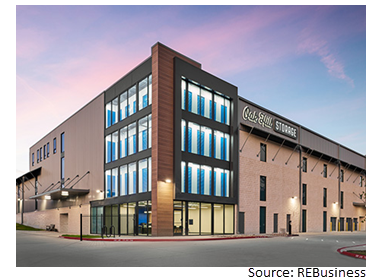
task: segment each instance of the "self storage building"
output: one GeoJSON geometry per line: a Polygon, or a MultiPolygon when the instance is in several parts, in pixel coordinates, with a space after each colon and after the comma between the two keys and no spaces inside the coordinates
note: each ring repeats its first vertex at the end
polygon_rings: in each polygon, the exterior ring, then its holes
{"type": "Polygon", "coordinates": [[[162,236],[187,235],[283,233],[289,231],[291,226],[292,232],[308,232],[365,230],[365,199],[359,196],[365,188],[366,157],[318,134],[294,122],[238,96],[238,88],[231,84],[202,70],[199,63],[157,42],[151,49],[151,56],[95,98],[31,147],[29,151],[29,172],[16,179],[17,195],[17,222],[43,228],[52,223],[61,232],[77,233],[80,229],[80,213],[83,217],[83,232],[100,233],[104,228],[117,234],[162,236]]]}

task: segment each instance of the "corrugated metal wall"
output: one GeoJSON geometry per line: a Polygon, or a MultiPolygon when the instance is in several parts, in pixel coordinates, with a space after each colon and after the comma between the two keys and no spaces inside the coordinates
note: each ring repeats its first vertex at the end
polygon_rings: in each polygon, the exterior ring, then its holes
{"type": "Polygon", "coordinates": [[[300,143],[301,145],[312,149],[329,156],[336,158],[338,158],[338,145],[314,133],[309,130],[302,128],[301,127],[300,134],[300,143]]]}

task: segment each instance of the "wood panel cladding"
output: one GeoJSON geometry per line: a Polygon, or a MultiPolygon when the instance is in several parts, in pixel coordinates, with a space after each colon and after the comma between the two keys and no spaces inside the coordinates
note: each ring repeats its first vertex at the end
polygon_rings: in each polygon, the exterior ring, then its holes
{"type": "Polygon", "coordinates": [[[152,204],[152,236],[168,236],[173,235],[173,209],[174,187],[174,182],[170,183],[164,182],[168,179],[173,180],[174,174],[174,92],[174,56],[191,63],[200,69],[201,65],[161,44],[157,43],[152,48],[152,179],[152,190],[151,194],[152,204]]]}

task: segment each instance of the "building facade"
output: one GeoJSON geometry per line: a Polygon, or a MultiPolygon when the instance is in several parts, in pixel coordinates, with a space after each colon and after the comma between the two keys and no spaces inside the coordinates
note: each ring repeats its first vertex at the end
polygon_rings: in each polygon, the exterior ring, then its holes
{"type": "Polygon", "coordinates": [[[53,223],[60,232],[78,233],[80,229],[80,213],[83,217],[83,232],[100,233],[104,230],[122,235],[145,235],[149,236],[280,233],[289,232],[289,223],[293,232],[364,230],[365,202],[359,195],[365,188],[366,157],[238,96],[238,88],[202,70],[199,63],[157,42],[151,49],[152,55],[30,148],[30,171],[16,179],[17,195],[17,221],[41,228],[53,223]]]}

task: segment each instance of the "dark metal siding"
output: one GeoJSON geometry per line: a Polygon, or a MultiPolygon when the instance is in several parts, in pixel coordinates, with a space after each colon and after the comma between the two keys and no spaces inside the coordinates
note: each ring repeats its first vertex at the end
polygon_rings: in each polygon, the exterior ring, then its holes
{"type": "Polygon", "coordinates": [[[301,129],[300,138],[300,144],[311,149],[334,158],[338,158],[338,146],[337,144],[318,135],[309,130],[303,128],[301,129]]]}

